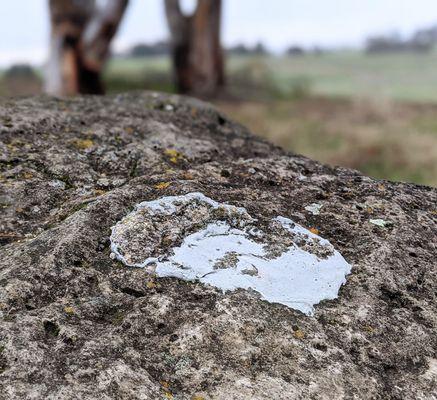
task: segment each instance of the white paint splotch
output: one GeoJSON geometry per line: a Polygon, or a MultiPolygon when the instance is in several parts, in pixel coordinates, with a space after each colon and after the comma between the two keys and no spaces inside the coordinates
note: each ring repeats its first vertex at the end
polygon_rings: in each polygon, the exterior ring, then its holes
{"type": "Polygon", "coordinates": [[[194,280],[214,286],[224,291],[239,289],[250,289],[258,293],[262,299],[274,303],[279,303],[311,315],[316,304],[323,300],[336,298],[341,287],[352,268],[328,241],[316,235],[285,217],[276,217],[263,227],[242,208],[217,202],[199,193],[190,193],[185,195],[166,197],[138,204],[135,209],[112,228],[111,247],[113,254],[126,265],[137,267],[151,267],[159,277],[173,277],[185,280],[194,280]],[[162,247],[162,237],[170,244],[167,248],[162,247]]]}

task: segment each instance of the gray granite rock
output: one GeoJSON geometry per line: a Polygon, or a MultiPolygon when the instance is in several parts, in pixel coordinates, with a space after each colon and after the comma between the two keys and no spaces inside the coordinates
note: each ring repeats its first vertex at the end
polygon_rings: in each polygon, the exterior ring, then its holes
{"type": "Polygon", "coordinates": [[[203,102],[151,93],[69,99],[38,98],[0,101],[0,399],[435,399],[437,387],[436,291],[437,191],[428,187],[374,180],[352,170],[327,167],[301,156],[289,154],[254,136],[203,102]],[[262,224],[280,214],[328,239],[353,267],[337,299],[317,304],[313,317],[284,306],[263,301],[253,292],[242,290],[224,293],[212,286],[170,278],[157,278],[147,269],[127,267],[111,255],[109,239],[112,227],[141,202],[198,191],[217,201],[243,207],[262,224]]]}

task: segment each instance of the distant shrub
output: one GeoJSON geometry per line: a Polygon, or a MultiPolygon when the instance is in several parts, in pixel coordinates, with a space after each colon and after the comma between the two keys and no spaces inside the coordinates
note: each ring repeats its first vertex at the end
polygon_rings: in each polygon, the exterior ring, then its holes
{"type": "Polygon", "coordinates": [[[414,35],[408,39],[402,39],[398,34],[375,36],[367,39],[365,49],[367,54],[382,53],[407,52],[427,53],[431,51],[435,44],[435,37],[424,33],[414,35]]]}
{"type": "Polygon", "coordinates": [[[234,46],[228,48],[226,51],[229,55],[260,55],[264,56],[270,54],[270,52],[267,48],[262,42],[259,42],[253,46],[249,46],[241,43],[234,46]]]}
{"type": "Polygon", "coordinates": [[[4,76],[5,79],[33,79],[38,78],[37,75],[34,70],[33,67],[28,64],[15,64],[10,67],[5,71],[4,76]]]}
{"type": "Polygon", "coordinates": [[[270,52],[267,48],[262,42],[259,42],[254,46],[253,51],[255,55],[266,55],[270,54],[270,52]]]}
{"type": "Polygon", "coordinates": [[[311,96],[311,80],[307,77],[301,76],[293,79],[288,85],[288,89],[285,91],[284,96],[288,98],[300,99],[311,96]]]}
{"type": "Polygon", "coordinates": [[[246,97],[252,97],[258,93],[270,93],[276,90],[272,78],[272,73],[266,64],[260,59],[253,59],[234,71],[228,76],[229,86],[228,84],[230,90],[239,95],[246,97]]]}
{"type": "Polygon", "coordinates": [[[286,50],[286,54],[290,56],[300,56],[305,54],[306,52],[304,48],[300,46],[293,45],[286,50]]]}
{"type": "Polygon", "coordinates": [[[42,89],[42,83],[40,78],[33,67],[27,64],[16,64],[5,70],[2,77],[1,88],[1,94],[8,96],[21,96],[32,95],[40,93],[42,89]]]}
{"type": "Polygon", "coordinates": [[[431,27],[417,30],[413,35],[411,40],[414,42],[418,43],[434,45],[437,43],[437,26],[433,26],[431,27]]]}
{"type": "Polygon", "coordinates": [[[237,44],[237,45],[230,47],[227,50],[226,48],[226,52],[230,55],[248,55],[252,53],[252,49],[247,46],[243,44],[237,44]]]}
{"type": "Polygon", "coordinates": [[[232,94],[242,98],[271,99],[293,99],[306,97],[311,94],[311,81],[308,77],[300,76],[292,79],[285,80],[278,78],[274,70],[259,58],[255,58],[238,69],[229,74],[228,78],[229,82],[228,89],[232,94]]]}
{"type": "Polygon", "coordinates": [[[168,55],[170,52],[170,44],[166,41],[160,41],[151,44],[145,43],[140,43],[133,46],[128,50],[127,55],[129,57],[140,58],[138,57],[157,56],[168,55]]]}

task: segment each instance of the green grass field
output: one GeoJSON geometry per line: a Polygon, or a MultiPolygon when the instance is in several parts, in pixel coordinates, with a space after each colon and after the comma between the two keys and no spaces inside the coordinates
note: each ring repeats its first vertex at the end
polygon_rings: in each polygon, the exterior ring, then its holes
{"type": "MultiPolygon", "coordinates": [[[[293,57],[261,57],[233,56],[228,59],[227,68],[231,84],[238,84],[238,79],[257,85],[262,89],[268,86],[279,95],[289,97],[301,92],[317,96],[340,97],[360,97],[380,100],[395,100],[419,102],[437,102],[437,53],[425,54],[414,54],[410,53],[379,55],[368,55],[358,52],[341,52],[319,55],[308,55],[293,57]]],[[[136,83],[140,85],[148,82],[154,75],[161,76],[160,84],[170,74],[170,64],[167,58],[156,57],[145,59],[115,59],[110,62],[107,71],[107,77],[110,83],[114,79],[126,79],[126,83],[136,83]]]]}
{"type": "MultiPolygon", "coordinates": [[[[378,178],[406,181],[437,186],[437,54],[392,54],[371,56],[356,52],[339,52],[320,55],[307,55],[295,57],[230,57],[227,61],[227,92],[214,101],[216,105],[234,119],[248,126],[254,133],[265,137],[291,151],[302,154],[326,163],[351,167],[378,178]]],[[[141,59],[111,59],[105,73],[105,80],[109,94],[131,90],[156,90],[173,92],[170,61],[165,57],[153,57],[141,59]]],[[[0,70],[0,95],[32,94],[39,85],[26,84],[10,87],[2,80],[0,70]]]]}
{"type": "Polygon", "coordinates": [[[269,67],[274,72],[274,78],[278,86],[289,88],[297,81],[302,79],[308,82],[310,91],[315,95],[375,98],[379,100],[385,99],[423,102],[437,101],[437,54],[422,55],[414,54],[368,55],[350,52],[345,53],[307,56],[302,57],[273,59],[267,63],[269,67]]]}

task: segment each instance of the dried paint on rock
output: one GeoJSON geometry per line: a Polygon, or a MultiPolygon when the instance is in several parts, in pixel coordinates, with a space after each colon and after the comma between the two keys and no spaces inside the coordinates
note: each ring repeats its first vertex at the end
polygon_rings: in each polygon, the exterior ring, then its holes
{"type": "Polygon", "coordinates": [[[352,268],[328,241],[314,234],[287,218],[277,217],[262,225],[244,209],[212,200],[201,193],[190,193],[185,195],[166,197],[138,204],[133,211],[112,227],[111,246],[113,254],[127,266],[151,268],[159,277],[174,277],[186,280],[196,280],[216,287],[224,291],[239,289],[250,289],[258,293],[263,300],[282,304],[310,315],[313,313],[313,306],[323,300],[336,298],[340,287],[345,281],[352,268]]]}

